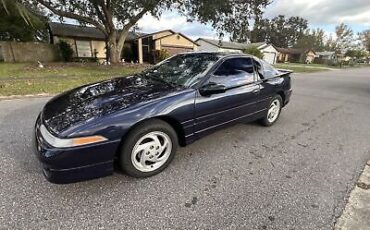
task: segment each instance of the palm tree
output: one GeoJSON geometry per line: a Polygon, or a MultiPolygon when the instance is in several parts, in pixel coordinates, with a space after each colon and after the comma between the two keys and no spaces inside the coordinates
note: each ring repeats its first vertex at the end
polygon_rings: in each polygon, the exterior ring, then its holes
{"type": "Polygon", "coordinates": [[[40,18],[33,12],[22,2],[19,0],[0,0],[0,8],[2,7],[8,15],[9,14],[18,14],[27,24],[31,26],[35,23],[39,23],[40,22],[40,18]]]}

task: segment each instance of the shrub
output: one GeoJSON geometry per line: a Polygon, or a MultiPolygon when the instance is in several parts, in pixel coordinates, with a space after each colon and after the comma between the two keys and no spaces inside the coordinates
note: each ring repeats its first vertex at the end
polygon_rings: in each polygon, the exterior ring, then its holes
{"type": "Polygon", "coordinates": [[[134,54],[132,48],[127,46],[126,45],[123,49],[122,54],[122,58],[126,61],[124,62],[129,62],[134,61],[135,57],[134,59],[134,54]]]}
{"type": "Polygon", "coordinates": [[[162,49],[160,50],[153,50],[152,53],[153,60],[152,61],[153,63],[157,63],[162,61],[170,57],[171,56],[167,49],[162,49]]]}
{"type": "Polygon", "coordinates": [[[64,41],[60,41],[58,44],[60,52],[61,52],[61,54],[63,61],[68,62],[70,62],[72,60],[73,56],[73,52],[74,52],[71,46],[71,45],[64,41]]]}
{"type": "Polygon", "coordinates": [[[88,63],[96,63],[100,60],[96,57],[74,57],[69,61],[73,62],[88,63]]]}
{"type": "Polygon", "coordinates": [[[170,57],[170,56],[169,52],[165,49],[161,49],[160,51],[159,49],[158,56],[158,60],[159,62],[164,60],[170,57]]]}
{"type": "Polygon", "coordinates": [[[343,63],[341,62],[336,61],[338,60],[326,60],[326,64],[329,66],[331,66],[335,67],[343,65],[343,63]]]}
{"type": "Polygon", "coordinates": [[[247,48],[243,50],[243,53],[252,55],[257,57],[261,59],[263,58],[263,54],[257,47],[253,46],[249,47],[247,47],[247,48]]]}

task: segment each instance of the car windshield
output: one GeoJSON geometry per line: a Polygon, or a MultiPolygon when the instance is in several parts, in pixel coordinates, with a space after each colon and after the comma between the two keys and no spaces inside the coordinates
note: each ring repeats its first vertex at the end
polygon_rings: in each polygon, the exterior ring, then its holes
{"type": "Polygon", "coordinates": [[[220,55],[209,53],[194,53],[192,54],[180,54],[172,57],[162,62],[147,70],[142,73],[143,76],[165,82],[171,84],[183,86],[190,87],[194,85],[199,82],[202,77],[203,77],[216,61],[220,59],[220,55]]]}

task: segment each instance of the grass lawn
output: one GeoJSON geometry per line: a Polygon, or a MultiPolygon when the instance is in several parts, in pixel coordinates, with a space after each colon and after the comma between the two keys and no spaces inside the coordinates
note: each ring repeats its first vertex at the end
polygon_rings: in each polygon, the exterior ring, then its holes
{"type": "Polygon", "coordinates": [[[336,70],[341,69],[354,68],[369,67],[370,65],[366,64],[357,64],[353,66],[347,66],[349,65],[341,66],[330,66],[323,64],[309,64],[291,63],[281,63],[273,65],[277,68],[287,69],[292,70],[297,73],[306,73],[323,71],[336,70]]]}
{"type": "Polygon", "coordinates": [[[308,73],[312,72],[327,71],[331,68],[325,65],[313,64],[306,65],[308,64],[303,64],[291,63],[287,64],[286,63],[282,64],[276,64],[274,65],[276,68],[287,69],[294,71],[296,73],[308,73]]]}
{"type": "Polygon", "coordinates": [[[100,66],[94,63],[89,63],[85,64],[79,63],[46,63],[44,68],[38,68],[37,64],[15,63],[0,63],[0,96],[21,95],[46,93],[51,94],[56,94],[81,85],[99,81],[119,76],[123,76],[138,72],[148,67],[144,65],[125,64],[125,65],[100,66]]]}

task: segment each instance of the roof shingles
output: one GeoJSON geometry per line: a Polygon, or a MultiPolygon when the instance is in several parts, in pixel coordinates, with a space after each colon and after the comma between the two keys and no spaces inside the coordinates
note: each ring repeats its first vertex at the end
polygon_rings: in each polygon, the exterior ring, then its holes
{"type": "MultiPolygon", "coordinates": [[[[49,25],[51,33],[54,36],[67,37],[71,37],[86,38],[98,40],[105,40],[106,38],[103,32],[94,27],[89,27],[62,23],[50,22],[49,25]]],[[[130,41],[135,39],[138,37],[144,35],[139,33],[129,32],[128,37],[127,35],[126,41],[130,41]]]]}
{"type": "Polygon", "coordinates": [[[223,41],[211,39],[199,38],[196,42],[200,41],[198,40],[202,40],[204,41],[220,48],[228,49],[243,50],[249,47],[259,47],[264,45],[268,45],[264,42],[250,43],[242,43],[223,41]]]}

